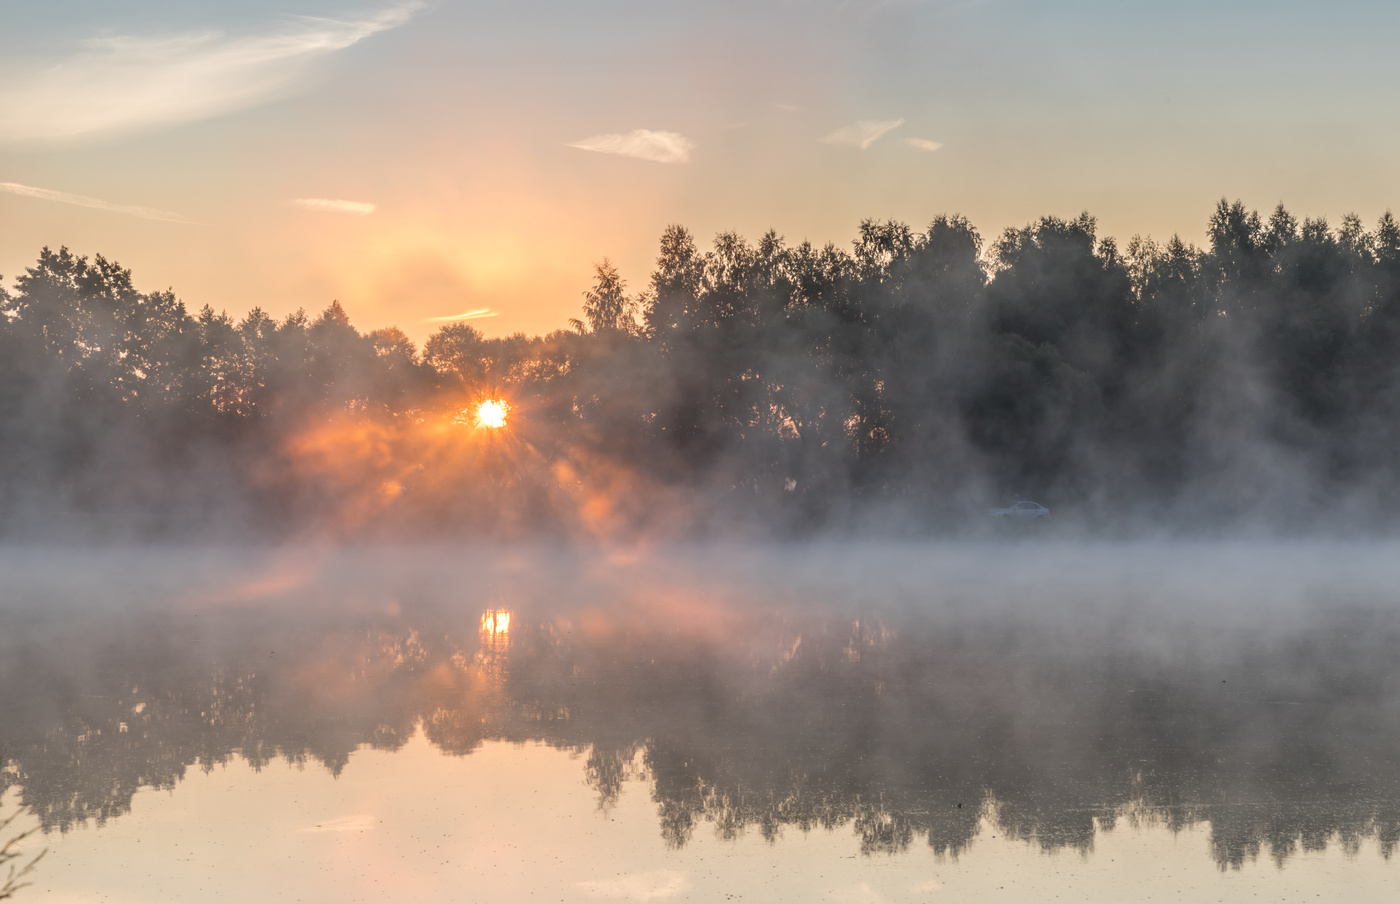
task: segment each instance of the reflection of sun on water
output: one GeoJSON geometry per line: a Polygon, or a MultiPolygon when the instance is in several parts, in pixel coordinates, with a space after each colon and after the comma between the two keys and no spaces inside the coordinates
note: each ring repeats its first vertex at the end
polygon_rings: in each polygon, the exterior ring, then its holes
{"type": "Polygon", "coordinates": [[[503,637],[509,633],[510,611],[502,609],[484,610],[481,620],[481,631],[483,635],[491,637],[503,637]]]}
{"type": "Polygon", "coordinates": [[[509,632],[511,613],[504,609],[488,609],[483,612],[481,621],[478,658],[485,657],[482,661],[493,659],[499,654],[504,654],[509,644],[509,632]]]}
{"type": "Polygon", "coordinates": [[[490,399],[480,403],[477,409],[477,420],[479,425],[491,429],[498,429],[504,427],[506,422],[509,406],[504,400],[496,399],[490,399]]]}

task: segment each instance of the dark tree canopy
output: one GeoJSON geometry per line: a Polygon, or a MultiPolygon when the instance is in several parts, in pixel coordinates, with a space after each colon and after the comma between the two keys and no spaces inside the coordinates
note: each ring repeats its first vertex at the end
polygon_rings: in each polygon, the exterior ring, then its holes
{"type": "Polygon", "coordinates": [[[921,232],[899,222],[864,221],[850,249],[720,233],[706,250],[680,225],[664,230],[654,271],[635,295],[608,259],[599,263],[572,330],[489,339],[464,321],[443,326],[420,349],[396,327],[361,334],[340,304],[275,320],[256,307],[240,321],[206,307],[192,317],[171,291],[141,292],[116,262],[47,249],[0,297],[0,498],[8,531],[98,516],[160,532],[207,524],[281,530],[564,532],[720,529],[738,523],[779,534],[837,527],[891,531],[965,528],[996,500],[1028,495],[1080,524],[1164,528],[1369,529],[1390,526],[1400,498],[1400,227],[1389,212],[1371,229],[1351,214],[1336,225],[1222,200],[1207,221],[1207,248],[1134,236],[1125,246],[1098,234],[1094,217],[1044,218],[986,242],[966,218],[940,215],[921,232]],[[490,441],[465,429],[472,405],[489,396],[507,400],[511,428],[490,441]]]}

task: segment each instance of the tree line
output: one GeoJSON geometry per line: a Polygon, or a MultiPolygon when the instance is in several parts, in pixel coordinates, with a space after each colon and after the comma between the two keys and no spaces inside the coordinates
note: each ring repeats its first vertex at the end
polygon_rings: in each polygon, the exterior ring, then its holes
{"type": "Polygon", "coordinates": [[[684,532],[738,523],[786,533],[836,526],[912,531],[981,524],[985,507],[1023,496],[1048,504],[1060,521],[1195,529],[1225,526],[1384,527],[1400,508],[1400,224],[1389,212],[1370,230],[1353,214],[1334,228],[1321,218],[1300,221],[1280,204],[1269,217],[1222,199],[1209,218],[1206,245],[1099,237],[1093,217],[1043,218],[986,242],[965,217],[940,215],[922,232],[898,222],[864,221],[850,249],[720,233],[705,251],[683,226],[666,228],[651,277],[633,293],[608,260],[598,264],[579,319],[550,335],[489,338],[464,321],[443,326],[419,348],[398,328],[359,332],[340,305],[277,319],[256,307],[240,320],[205,307],[192,315],[171,291],[141,293],[118,263],[47,249],[0,297],[0,494],[9,531],[73,517],[160,532],[216,522],[283,531],[335,525],[355,530],[508,532],[673,529],[684,532]],[[497,395],[512,405],[511,426],[493,441],[468,436],[471,405],[497,395]]]}

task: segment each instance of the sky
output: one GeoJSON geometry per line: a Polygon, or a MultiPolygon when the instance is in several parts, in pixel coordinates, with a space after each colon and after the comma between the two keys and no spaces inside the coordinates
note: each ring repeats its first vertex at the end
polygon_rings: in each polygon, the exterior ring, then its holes
{"type": "Polygon", "coordinates": [[[193,312],[206,305],[239,317],[256,305],[277,316],[340,301],[362,330],[397,325],[418,341],[452,319],[467,319],[489,335],[549,332],[578,315],[595,263],[609,256],[633,289],[645,287],[664,227],[685,224],[703,245],[724,229],[756,239],[771,227],[791,242],[849,244],[862,218],[895,218],[920,228],[942,212],[966,214],[986,238],[1044,215],[1095,214],[1102,235],[1201,238],[1213,205],[1222,195],[1267,210],[1281,201],[1301,217],[1359,213],[1368,224],[1400,201],[1393,47],[1400,36],[1400,4],[1378,0],[1175,0],[713,0],[704,3],[657,0],[325,0],[210,2],[183,0],[0,0],[0,271],[7,286],[47,246],[121,261],[143,291],[172,288],[193,312]]]}

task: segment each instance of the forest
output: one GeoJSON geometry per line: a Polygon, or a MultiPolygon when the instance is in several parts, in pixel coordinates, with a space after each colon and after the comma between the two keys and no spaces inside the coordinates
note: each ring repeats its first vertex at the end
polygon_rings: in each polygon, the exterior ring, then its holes
{"type": "Polygon", "coordinates": [[[706,251],[683,226],[665,229],[653,273],[633,291],[607,259],[597,265],[578,320],[546,336],[487,337],[465,321],[445,325],[418,347],[397,327],[360,332],[339,303],[277,319],[256,307],[239,319],[205,306],[192,314],[172,291],[142,292],[118,262],[46,248],[0,297],[0,531],[11,537],[77,534],[135,536],[575,537],[800,536],[827,530],[896,536],[987,531],[989,505],[1025,497],[1050,507],[1057,530],[1155,533],[1388,531],[1400,512],[1400,223],[1388,212],[1370,229],[1357,217],[1299,220],[1280,204],[1268,217],[1223,198],[1209,217],[1206,245],[1099,236],[1094,217],[1044,218],[986,241],[965,217],[939,215],[921,232],[899,222],[864,221],[849,249],[719,233],[706,251]],[[484,428],[473,414],[486,398],[509,406],[505,427],[484,428]]]}

